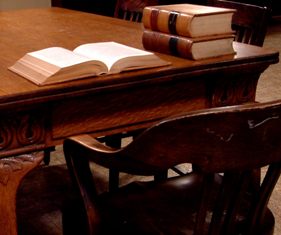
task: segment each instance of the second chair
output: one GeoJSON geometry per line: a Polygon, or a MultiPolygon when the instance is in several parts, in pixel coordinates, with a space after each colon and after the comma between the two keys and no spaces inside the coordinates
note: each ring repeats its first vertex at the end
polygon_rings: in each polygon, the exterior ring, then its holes
{"type": "Polygon", "coordinates": [[[270,17],[271,9],[265,6],[264,7],[260,6],[243,3],[239,2],[224,0],[208,0],[209,5],[217,7],[229,8],[236,9],[236,13],[233,15],[232,26],[236,34],[235,41],[259,46],[263,46],[264,41],[266,34],[268,23],[270,17]]]}

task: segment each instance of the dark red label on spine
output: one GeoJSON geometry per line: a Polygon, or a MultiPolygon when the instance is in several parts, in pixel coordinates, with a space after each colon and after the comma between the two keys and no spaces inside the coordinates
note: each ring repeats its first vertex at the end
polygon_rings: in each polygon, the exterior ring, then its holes
{"type": "Polygon", "coordinates": [[[152,9],[151,14],[150,22],[151,26],[151,29],[155,31],[159,31],[158,28],[157,21],[158,23],[158,18],[159,10],[155,9],[152,9]]]}

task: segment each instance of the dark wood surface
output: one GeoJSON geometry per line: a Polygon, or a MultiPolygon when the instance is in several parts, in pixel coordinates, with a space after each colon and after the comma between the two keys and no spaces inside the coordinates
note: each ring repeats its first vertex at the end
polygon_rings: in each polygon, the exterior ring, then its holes
{"type": "MultiPolygon", "coordinates": [[[[8,70],[13,63],[28,52],[52,46],[60,46],[71,49],[85,43],[103,41],[115,41],[138,48],[142,48],[141,38],[142,32],[142,24],[91,14],[59,8],[32,9],[4,12],[0,12],[1,21],[0,40],[0,95],[1,129],[0,154],[1,158],[42,149],[59,144],[67,137],[83,133],[91,133],[95,136],[117,133],[121,131],[132,130],[149,126],[162,118],[191,110],[254,101],[257,82],[261,73],[271,64],[278,62],[278,52],[253,46],[236,43],[234,45],[237,52],[236,56],[227,56],[200,61],[192,61],[166,55],[159,56],[171,62],[171,66],[89,78],[57,85],[39,87],[8,70]]],[[[0,184],[1,190],[6,193],[2,198],[0,205],[1,211],[9,211],[9,216],[0,216],[1,234],[16,234],[15,215],[12,205],[6,202],[8,198],[13,198],[16,193],[16,187],[11,190],[7,190],[9,184],[13,184],[12,180],[8,181],[4,184],[0,184]]],[[[0,174],[1,178],[6,178],[9,171],[9,179],[18,180],[14,173],[15,166],[21,166],[20,161],[14,160],[11,166],[5,158],[1,160],[0,174]]]]}

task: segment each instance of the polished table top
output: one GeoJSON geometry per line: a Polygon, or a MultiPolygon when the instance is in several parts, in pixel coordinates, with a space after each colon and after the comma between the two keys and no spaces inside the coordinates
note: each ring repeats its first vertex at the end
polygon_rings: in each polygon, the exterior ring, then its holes
{"type": "Polygon", "coordinates": [[[1,40],[0,47],[0,108],[9,108],[12,104],[16,106],[29,103],[40,102],[51,99],[58,99],[58,95],[64,97],[74,92],[80,92],[84,90],[94,89],[99,90],[106,86],[132,86],[137,82],[144,82],[154,77],[164,77],[161,79],[172,79],[167,76],[176,72],[187,73],[187,74],[200,68],[203,72],[211,68],[233,65],[239,63],[250,63],[264,60],[267,56],[270,63],[276,63],[278,60],[278,52],[236,43],[234,45],[237,54],[233,60],[233,56],[225,56],[217,58],[200,61],[192,61],[166,55],[160,56],[172,62],[171,66],[161,68],[149,69],[113,75],[95,77],[53,86],[39,87],[6,69],[28,52],[54,46],[61,46],[71,50],[80,45],[86,43],[105,41],[114,41],[138,48],[142,48],[141,38],[143,27],[141,23],[128,22],[123,20],[59,8],[50,8],[48,9],[34,9],[0,12],[0,36],[1,40]]]}

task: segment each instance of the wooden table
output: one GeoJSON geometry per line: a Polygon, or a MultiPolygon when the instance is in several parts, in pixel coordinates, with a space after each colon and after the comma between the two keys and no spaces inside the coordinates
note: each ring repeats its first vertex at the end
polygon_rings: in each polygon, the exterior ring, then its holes
{"type": "Polygon", "coordinates": [[[62,46],[69,49],[73,49],[77,46],[84,43],[103,41],[115,41],[135,47],[142,48],[141,38],[143,25],[102,16],[57,8],[49,9],[34,9],[4,12],[0,12],[0,75],[0,109],[1,115],[0,124],[0,235],[17,235],[15,204],[17,188],[25,174],[38,165],[42,157],[35,154],[19,155],[39,150],[62,143],[66,137],[82,133],[91,133],[95,136],[99,136],[146,127],[165,117],[192,110],[218,106],[237,104],[255,100],[255,91],[260,74],[271,64],[278,62],[278,52],[264,49],[257,47],[235,43],[236,56],[227,56],[199,61],[192,61],[165,55],[159,55],[163,58],[172,62],[171,66],[83,79],[58,85],[39,87],[6,69],[27,52],[53,46],[62,46]]]}

